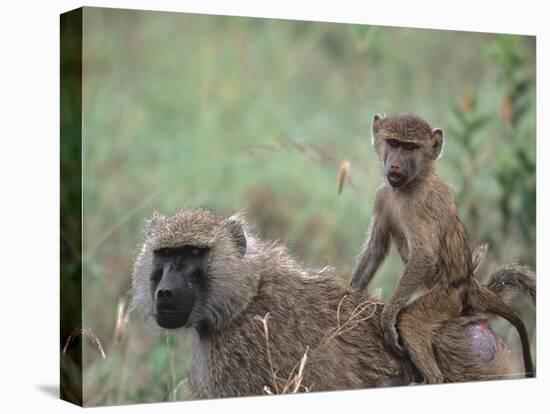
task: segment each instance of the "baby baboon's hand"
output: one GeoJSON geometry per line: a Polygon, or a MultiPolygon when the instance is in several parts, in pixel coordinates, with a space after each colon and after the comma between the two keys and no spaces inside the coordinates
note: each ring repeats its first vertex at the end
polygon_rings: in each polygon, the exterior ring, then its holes
{"type": "Polygon", "coordinates": [[[396,322],[395,318],[384,318],[383,314],[382,321],[382,329],[383,331],[385,344],[394,352],[400,356],[404,356],[405,354],[403,347],[399,343],[399,336],[396,327],[396,322]]]}

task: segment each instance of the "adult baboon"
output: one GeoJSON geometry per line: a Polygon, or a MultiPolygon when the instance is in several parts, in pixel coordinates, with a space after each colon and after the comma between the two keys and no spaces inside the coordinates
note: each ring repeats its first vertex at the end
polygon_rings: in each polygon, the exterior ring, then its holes
{"type": "MultiPolygon", "coordinates": [[[[332,269],[313,270],[303,267],[289,256],[282,245],[263,242],[252,233],[242,217],[223,218],[203,209],[188,209],[167,217],[156,215],[146,225],[144,242],[135,260],[133,275],[133,300],[135,309],[154,327],[161,330],[186,329],[192,337],[193,359],[190,378],[190,391],[193,398],[208,398],[290,392],[347,389],[409,384],[415,380],[414,368],[410,362],[385,349],[380,322],[381,302],[367,293],[350,288],[332,269]]],[[[443,357],[440,363],[448,381],[478,380],[510,377],[515,368],[511,356],[481,318],[472,317],[459,319],[442,327],[435,345],[443,357]]]]}
{"type": "Polygon", "coordinates": [[[452,189],[434,170],[433,163],[439,156],[443,143],[442,129],[432,129],[423,119],[411,114],[393,114],[386,117],[375,115],[372,129],[373,143],[383,165],[385,182],[377,191],[368,240],[352,279],[352,284],[360,288],[366,286],[384,259],[393,241],[405,265],[404,271],[382,312],[382,326],[386,344],[398,353],[406,351],[428,383],[441,383],[446,379],[437,362],[433,347],[436,328],[444,322],[462,316],[485,312],[499,315],[511,323],[518,331],[521,341],[526,376],[534,376],[527,331],[522,321],[502,299],[473,277],[472,257],[465,227],[460,218],[452,189]],[[426,290],[421,296],[408,305],[412,295],[421,290],[426,290]]]}

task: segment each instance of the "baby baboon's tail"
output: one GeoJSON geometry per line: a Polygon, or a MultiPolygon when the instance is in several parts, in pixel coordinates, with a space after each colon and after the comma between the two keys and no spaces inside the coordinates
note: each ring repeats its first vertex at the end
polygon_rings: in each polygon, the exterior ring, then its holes
{"type": "Polygon", "coordinates": [[[534,306],[536,305],[536,279],[534,271],[530,267],[516,264],[509,264],[511,265],[506,265],[492,274],[487,282],[486,287],[494,293],[501,297],[510,291],[514,291],[522,293],[528,297],[534,306]]]}

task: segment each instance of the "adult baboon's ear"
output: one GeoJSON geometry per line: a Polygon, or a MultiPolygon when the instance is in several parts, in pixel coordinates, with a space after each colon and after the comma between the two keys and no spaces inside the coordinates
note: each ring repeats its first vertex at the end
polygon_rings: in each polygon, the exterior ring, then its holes
{"type": "Polygon", "coordinates": [[[439,128],[434,128],[431,133],[432,143],[431,142],[432,147],[431,158],[434,160],[438,158],[441,153],[441,152],[443,145],[443,133],[441,129],[439,128]]]}
{"type": "Polygon", "coordinates": [[[241,221],[241,216],[237,214],[229,218],[227,221],[228,228],[232,238],[236,245],[238,252],[240,256],[244,256],[246,252],[247,247],[247,243],[243,225],[241,221]]]}

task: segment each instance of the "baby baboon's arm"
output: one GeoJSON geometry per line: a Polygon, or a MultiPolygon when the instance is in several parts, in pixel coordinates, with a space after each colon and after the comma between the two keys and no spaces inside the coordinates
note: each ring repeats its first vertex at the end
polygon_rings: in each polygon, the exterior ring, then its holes
{"type": "MultiPolygon", "coordinates": [[[[431,252],[418,248],[411,251],[410,257],[406,265],[403,276],[399,280],[397,285],[388,301],[385,305],[381,317],[381,322],[386,344],[399,354],[403,354],[403,349],[400,345],[398,340],[399,336],[397,332],[396,325],[397,317],[402,308],[406,306],[411,296],[419,289],[426,286],[426,279],[433,277],[435,258],[431,252]]],[[[421,244],[416,245],[421,247],[421,244]]]]}
{"type": "Polygon", "coordinates": [[[390,242],[390,238],[389,227],[386,220],[376,212],[372,220],[365,248],[361,254],[359,262],[353,275],[351,282],[352,286],[361,290],[365,289],[388,253],[390,242]]]}

